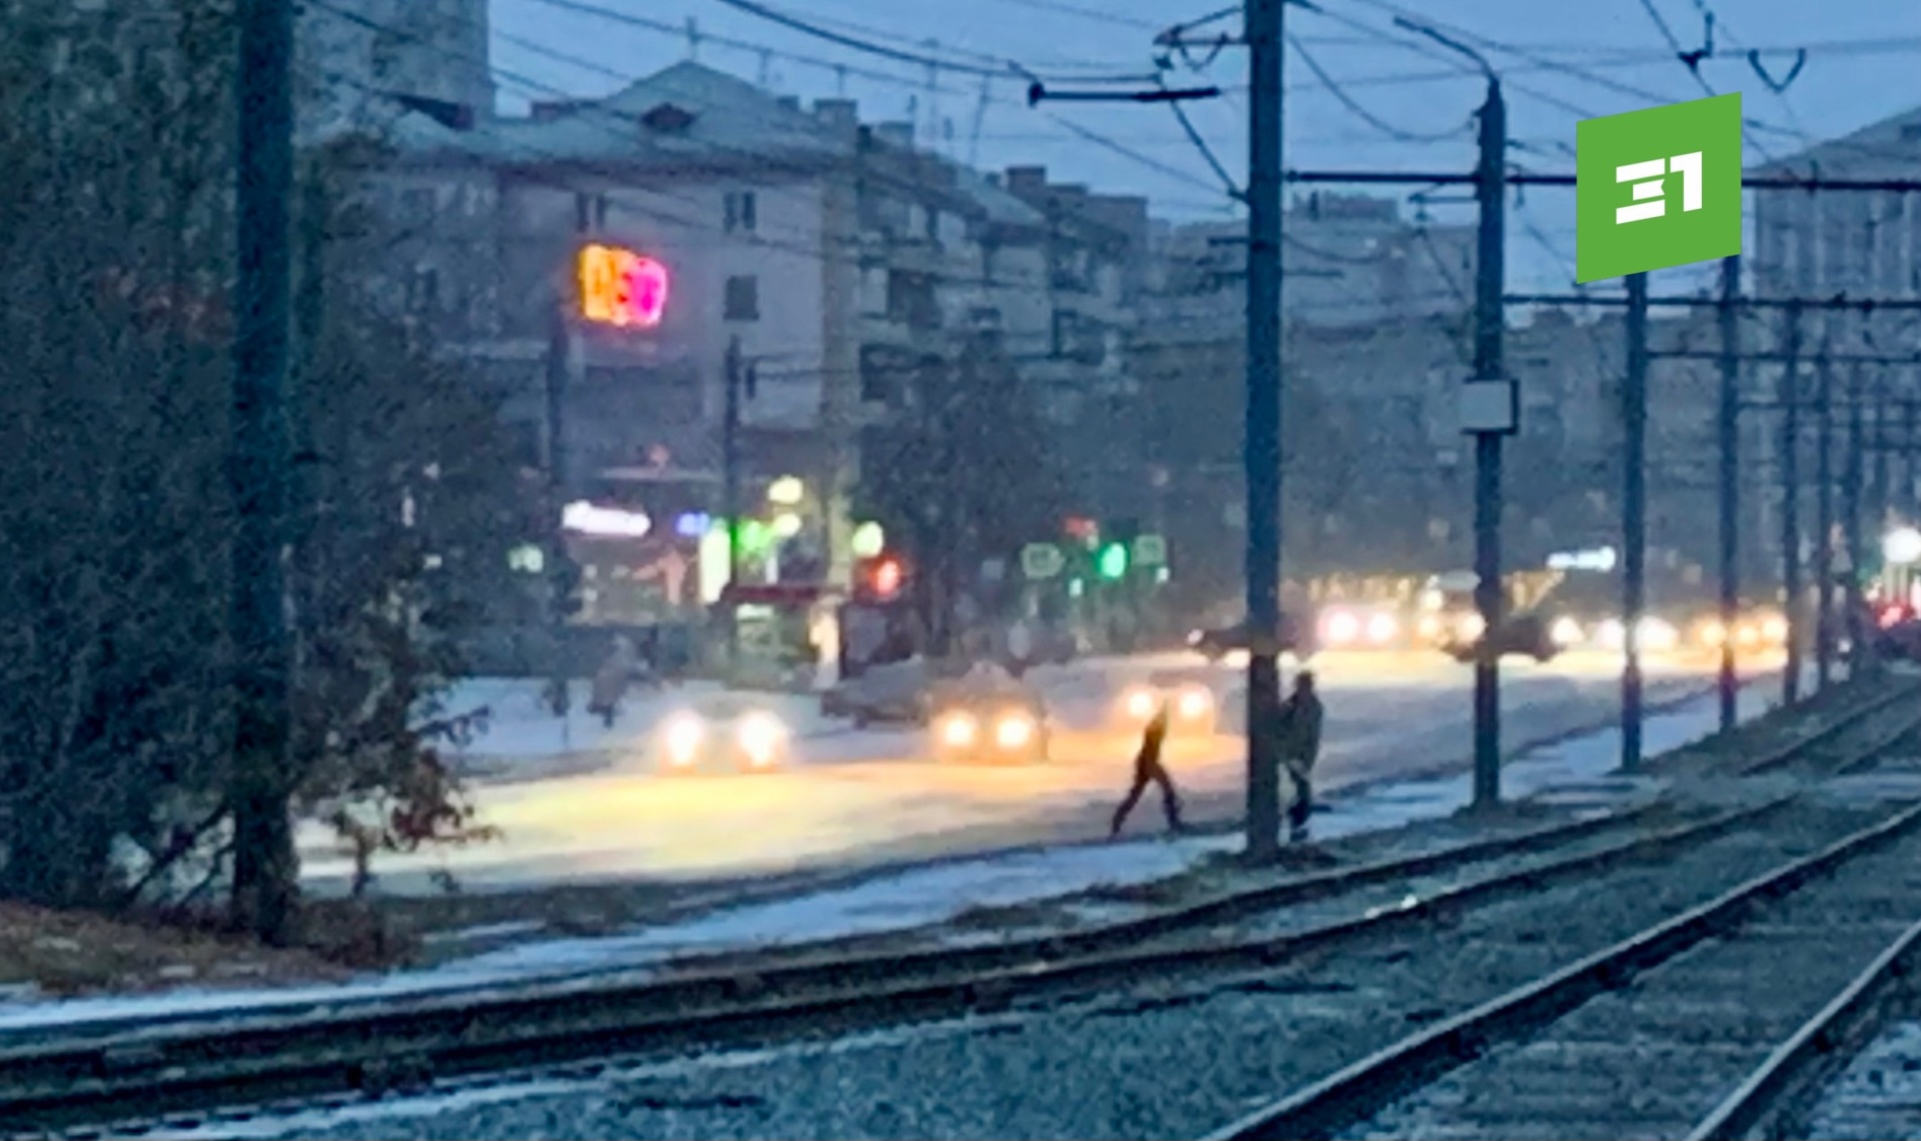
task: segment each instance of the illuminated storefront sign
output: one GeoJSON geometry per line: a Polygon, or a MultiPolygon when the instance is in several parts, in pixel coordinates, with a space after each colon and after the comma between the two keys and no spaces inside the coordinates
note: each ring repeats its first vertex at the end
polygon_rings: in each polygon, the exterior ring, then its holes
{"type": "Polygon", "coordinates": [[[581,316],[588,321],[620,327],[654,328],[661,321],[669,294],[670,274],[662,263],[623,248],[591,244],[581,248],[578,264],[581,316]]]}

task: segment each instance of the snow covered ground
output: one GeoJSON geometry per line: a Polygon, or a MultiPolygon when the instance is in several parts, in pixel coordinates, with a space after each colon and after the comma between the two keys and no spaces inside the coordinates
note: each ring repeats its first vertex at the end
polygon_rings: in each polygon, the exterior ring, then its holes
{"type": "MultiPolygon", "coordinates": [[[[1038,679],[1065,724],[1051,763],[1035,766],[932,764],[921,733],[899,729],[856,732],[820,718],[810,700],[774,694],[750,699],[780,710],[797,729],[795,756],[786,771],[764,775],[664,776],[654,771],[650,735],[669,710],[728,699],[714,686],[640,696],[611,732],[576,714],[569,730],[538,707],[537,686],[481,682],[457,700],[492,707],[497,723],[473,749],[491,773],[477,793],[485,821],[501,829],[501,840],[458,850],[384,857],[376,864],[377,890],[394,895],[437,891],[433,873],[444,867],[471,893],[533,884],[738,879],[876,866],[1103,837],[1111,808],[1128,780],[1135,738],[1100,723],[1119,687],[1188,657],[1089,661],[1039,672],[1038,679]]],[[[1470,673],[1438,654],[1353,654],[1315,662],[1329,711],[1320,781],[1324,792],[1417,776],[1462,765],[1471,754],[1470,673]]],[[[1618,691],[1613,661],[1572,657],[1544,666],[1515,666],[1506,670],[1504,741],[1513,746],[1599,726],[1613,717],[1618,691]]],[[[1194,823],[1228,821],[1240,812],[1244,746],[1238,735],[1174,743],[1170,763],[1194,823]]],[[[309,826],[300,837],[310,891],[341,892],[352,868],[327,829],[309,826]]],[[[1650,671],[1650,698],[1671,701],[1706,684],[1698,665],[1673,664],[1650,671]]],[[[1215,673],[1231,728],[1238,706],[1235,672],[1215,673]]],[[[1153,828],[1159,808],[1149,802],[1131,827],[1153,828]]]]}
{"type": "MultiPolygon", "coordinates": [[[[1165,878],[1238,843],[1230,836],[1142,840],[995,855],[873,877],[855,885],[719,910],[710,914],[607,938],[533,941],[428,970],[393,973],[336,986],[233,992],[182,991],[160,995],[0,1003],[0,1044],[48,1027],[274,1008],[334,1007],[376,999],[615,971],[642,971],[672,959],[905,930],[944,922],[971,909],[1011,905],[1165,878]]],[[[1619,756],[1619,733],[1608,729],[1538,750],[1510,762],[1503,777],[1510,798],[1533,797],[1597,808],[1651,787],[1650,778],[1629,779],[1613,774],[1619,756]]],[[[1471,790],[1465,775],[1380,783],[1329,797],[1328,810],[1316,819],[1317,838],[1334,839],[1445,816],[1467,803],[1471,790]]],[[[1649,755],[1673,749],[1714,731],[1716,712],[1710,696],[1648,719],[1644,739],[1649,755]]],[[[1743,693],[1743,718],[1764,712],[1772,695],[1752,685],[1743,693]]]]}

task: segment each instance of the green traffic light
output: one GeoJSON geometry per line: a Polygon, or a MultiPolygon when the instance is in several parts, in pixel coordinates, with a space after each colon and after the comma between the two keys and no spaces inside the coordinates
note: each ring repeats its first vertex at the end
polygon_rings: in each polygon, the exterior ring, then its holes
{"type": "Polygon", "coordinates": [[[1102,549],[1098,558],[1097,570],[1101,577],[1108,580],[1117,580],[1125,577],[1128,567],[1128,553],[1124,544],[1112,543],[1102,549]]]}

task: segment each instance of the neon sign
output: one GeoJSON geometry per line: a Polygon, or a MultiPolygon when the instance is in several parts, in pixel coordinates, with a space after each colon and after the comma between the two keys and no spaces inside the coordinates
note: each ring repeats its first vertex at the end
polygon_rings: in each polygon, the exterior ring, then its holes
{"type": "Polygon", "coordinates": [[[669,272],[662,263],[623,248],[591,244],[581,248],[578,261],[581,316],[590,322],[625,327],[652,328],[660,324],[669,293],[669,272]]]}

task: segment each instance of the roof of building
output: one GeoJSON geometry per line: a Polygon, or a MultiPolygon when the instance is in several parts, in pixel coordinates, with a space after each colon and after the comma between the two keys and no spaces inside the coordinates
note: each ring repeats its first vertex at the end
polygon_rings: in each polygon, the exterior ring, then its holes
{"type": "Polygon", "coordinates": [[[1749,173],[1767,176],[1808,176],[1812,167],[1829,176],[1860,178],[1880,178],[1912,176],[1921,165],[1921,107],[1916,107],[1878,121],[1837,139],[1826,140],[1792,154],[1752,167],[1749,173]]]}
{"type": "Polygon", "coordinates": [[[1040,211],[970,167],[956,165],[956,187],[983,210],[988,221],[1000,225],[1025,228],[1044,228],[1047,220],[1040,211]]]}
{"type": "Polygon", "coordinates": [[[399,150],[416,157],[472,158],[510,164],[565,162],[628,166],[750,162],[759,165],[782,161],[829,161],[851,154],[853,138],[752,84],[694,62],[681,62],[644,78],[603,99],[579,102],[545,117],[493,119],[463,132],[418,113],[403,115],[394,125],[392,139],[399,150]]]}

